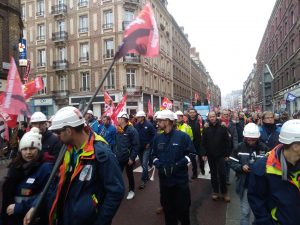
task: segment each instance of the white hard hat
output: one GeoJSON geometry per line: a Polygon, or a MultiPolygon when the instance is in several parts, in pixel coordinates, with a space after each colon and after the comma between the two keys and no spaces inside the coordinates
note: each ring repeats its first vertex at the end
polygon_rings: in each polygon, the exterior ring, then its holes
{"type": "Polygon", "coordinates": [[[72,106],[66,106],[59,110],[54,116],[52,120],[52,124],[49,128],[49,130],[57,130],[67,126],[74,127],[80,126],[80,125],[84,124],[84,120],[82,115],[80,111],[76,108],[72,106]]]}
{"type": "Polygon", "coordinates": [[[290,120],[284,123],[281,129],[279,137],[279,141],[284,144],[290,144],[294,142],[300,142],[300,120],[298,119],[292,119],[294,120],[290,120]]]}
{"type": "Polygon", "coordinates": [[[252,123],[248,123],[244,128],[243,135],[244,137],[253,138],[258,138],[260,137],[260,133],[259,128],[256,124],[252,123]]]}
{"type": "Polygon", "coordinates": [[[173,112],[174,120],[178,120],[178,117],[176,113],[174,113],[173,112]]]}
{"type": "Polygon", "coordinates": [[[155,112],[155,113],[153,117],[156,118],[157,118],[158,114],[159,116],[160,111],[159,111],[155,112]]]}
{"type": "Polygon", "coordinates": [[[88,114],[94,115],[92,110],[88,110],[87,113],[88,114]]]}
{"type": "Polygon", "coordinates": [[[167,109],[161,111],[160,112],[157,116],[157,119],[161,119],[164,120],[168,119],[172,121],[173,121],[175,120],[174,115],[175,114],[171,111],[167,109]]]}
{"type": "Polygon", "coordinates": [[[46,115],[41,112],[35,112],[31,117],[30,121],[31,123],[40,122],[46,122],[47,120],[47,119],[46,115]]]}
{"type": "Polygon", "coordinates": [[[146,115],[144,111],[138,111],[136,115],[136,117],[146,117],[146,115]]]}
{"type": "Polygon", "coordinates": [[[122,111],[118,113],[120,114],[117,115],[117,118],[122,118],[129,119],[129,116],[126,112],[122,111]]]}
{"type": "Polygon", "coordinates": [[[177,111],[174,113],[178,116],[183,116],[184,115],[182,111],[177,111]]]}

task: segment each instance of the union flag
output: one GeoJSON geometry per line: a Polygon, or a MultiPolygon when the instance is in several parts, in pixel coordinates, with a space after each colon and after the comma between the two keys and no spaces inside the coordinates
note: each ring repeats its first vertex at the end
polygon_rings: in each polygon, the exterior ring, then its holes
{"type": "Polygon", "coordinates": [[[118,51],[115,56],[115,59],[118,59],[130,53],[136,53],[145,56],[150,57],[154,57],[159,55],[159,34],[158,30],[153,11],[151,7],[150,3],[147,3],[139,14],[136,19],[132,21],[124,31],[124,38],[122,43],[118,51]]]}

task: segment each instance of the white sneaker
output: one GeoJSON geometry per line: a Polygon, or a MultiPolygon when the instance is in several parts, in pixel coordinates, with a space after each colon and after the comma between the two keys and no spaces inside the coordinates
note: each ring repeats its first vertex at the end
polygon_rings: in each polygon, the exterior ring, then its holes
{"type": "Polygon", "coordinates": [[[135,194],[133,191],[129,191],[127,196],[127,200],[130,200],[134,198],[135,194]]]}

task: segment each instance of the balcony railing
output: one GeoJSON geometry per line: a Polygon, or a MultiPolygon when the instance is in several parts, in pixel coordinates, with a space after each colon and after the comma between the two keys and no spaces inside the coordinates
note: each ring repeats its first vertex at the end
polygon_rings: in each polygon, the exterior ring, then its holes
{"type": "Polygon", "coordinates": [[[69,64],[67,60],[65,59],[63,60],[61,60],[53,61],[53,69],[56,70],[63,70],[68,68],[69,64]]]}
{"type": "Polygon", "coordinates": [[[36,39],[39,41],[41,41],[45,40],[45,35],[39,35],[39,37],[38,35],[36,39]]]}
{"type": "Polygon", "coordinates": [[[46,67],[46,62],[40,62],[38,63],[37,64],[38,69],[40,67],[46,67]]]}
{"type": "Polygon", "coordinates": [[[103,58],[106,59],[110,59],[114,57],[114,52],[109,52],[111,53],[107,53],[103,55],[103,58]]]}
{"type": "Polygon", "coordinates": [[[36,14],[37,17],[44,16],[45,12],[43,11],[37,11],[36,14]]]}
{"type": "Polygon", "coordinates": [[[89,60],[89,57],[87,56],[83,57],[79,57],[79,61],[81,62],[85,62],[89,60]]]}
{"type": "Polygon", "coordinates": [[[79,0],[78,2],[78,6],[81,7],[86,7],[88,5],[88,1],[86,0],[79,0]]]}
{"type": "Polygon", "coordinates": [[[90,88],[88,87],[82,87],[81,86],[80,91],[87,92],[91,91],[90,90],[90,88]]]}
{"type": "Polygon", "coordinates": [[[125,28],[133,21],[123,21],[122,24],[123,30],[127,29],[125,28]]]}
{"type": "Polygon", "coordinates": [[[128,85],[124,85],[123,87],[123,91],[127,93],[128,96],[142,96],[142,86],[128,85]]]}
{"type": "Polygon", "coordinates": [[[82,27],[84,28],[79,28],[78,31],[79,33],[83,33],[88,32],[88,27],[82,27]]]}
{"type": "Polygon", "coordinates": [[[59,31],[61,32],[56,32],[52,33],[52,40],[55,41],[66,41],[68,38],[68,32],[64,31],[59,31]]]}
{"type": "Polygon", "coordinates": [[[113,27],[113,23],[106,23],[105,24],[104,23],[102,27],[104,28],[102,29],[112,29],[113,27]]]}
{"type": "Polygon", "coordinates": [[[140,0],[124,0],[125,3],[129,3],[138,4],[142,1],[140,0]]]}
{"type": "Polygon", "coordinates": [[[55,91],[52,91],[53,96],[55,99],[68,97],[70,92],[68,91],[70,90],[59,90],[55,91]]]}
{"type": "Polygon", "coordinates": [[[141,61],[139,56],[124,56],[123,58],[123,62],[129,63],[136,64],[140,63],[141,61]]]}
{"type": "Polygon", "coordinates": [[[113,85],[109,85],[111,86],[104,86],[105,91],[107,89],[115,89],[115,86],[113,85]]]}
{"type": "Polygon", "coordinates": [[[51,12],[53,15],[65,14],[67,11],[67,5],[65,4],[58,4],[60,5],[55,5],[50,8],[52,9],[51,12]]]}

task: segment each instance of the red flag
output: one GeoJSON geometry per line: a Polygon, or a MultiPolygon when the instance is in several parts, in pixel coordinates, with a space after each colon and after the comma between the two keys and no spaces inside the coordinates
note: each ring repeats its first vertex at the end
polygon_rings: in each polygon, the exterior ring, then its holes
{"type": "Polygon", "coordinates": [[[23,78],[26,84],[27,80],[28,82],[28,77],[30,72],[31,62],[32,61],[28,59],[27,62],[26,71],[23,78]]]}
{"type": "Polygon", "coordinates": [[[163,100],[162,104],[160,108],[161,110],[166,109],[172,110],[173,104],[169,99],[165,97],[163,100]]]}
{"type": "Polygon", "coordinates": [[[105,101],[104,109],[105,111],[103,115],[112,116],[113,112],[115,108],[113,101],[110,95],[106,92],[104,92],[104,103],[105,101]]]}
{"type": "Polygon", "coordinates": [[[111,118],[115,125],[116,123],[117,125],[117,116],[121,110],[125,107],[127,99],[127,94],[125,94],[122,99],[118,104],[113,113],[111,116],[111,118]]]}
{"type": "Polygon", "coordinates": [[[159,34],[153,11],[151,7],[150,3],[147,3],[139,14],[136,19],[132,21],[124,31],[124,38],[122,43],[118,51],[115,56],[116,60],[129,53],[137,53],[144,56],[150,57],[154,57],[159,55],[159,34]]]}
{"type": "Polygon", "coordinates": [[[206,97],[209,102],[210,102],[211,94],[211,92],[209,88],[207,88],[206,93],[206,97]]]}
{"type": "Polygon", "coordinates": [[[27,100],[28,99],[33,95],[37,93],[39,91],[43,89],[44,87],[43,81],[41,76],[39,76],[35,78],[36,79],[25,84],[23,90],[24,94],[24,98],[27,100]]]}
{"type": "Polygon", "coordinates": [[[6,113],[8,114],[17,115],[21,114],[25,115],[30,115],[30,112],[28,107],[25,101],[22,89],[22,83],[13,57],[11,57],[10,66],[10,67],[7,80],[6,88],[4,94],[3,104],[1,106],[1,111],[6,113]]]}
{"type": "Polygon", "coordinates": [[[153,116],[154,112],[153,114],[153,108],[150,100],[149,98],[148,105],[148,116],[153,116]]]}
{"type": "Polygon", "coordinates": [[[7,141],[9,141],[9,131],[6,120],[4,118],[0,113],[0,134],[1,138],[7,141]]]}

